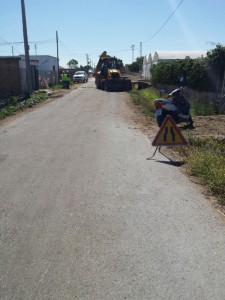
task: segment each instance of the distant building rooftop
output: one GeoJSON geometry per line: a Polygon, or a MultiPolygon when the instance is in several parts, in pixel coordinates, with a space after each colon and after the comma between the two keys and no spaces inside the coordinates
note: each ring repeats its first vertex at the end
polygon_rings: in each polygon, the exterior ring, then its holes
{"type": "Polygon", "coordinates": [[[188,57],[192,59],[198,58],[202,58],[207,56],[207,51],[203,50],[199,50],[197,51],[158,51],[154,53],[153,59],[153,63],[158,61],[161,60],[165,60],[180,59],[184,59],[188,57]]]}

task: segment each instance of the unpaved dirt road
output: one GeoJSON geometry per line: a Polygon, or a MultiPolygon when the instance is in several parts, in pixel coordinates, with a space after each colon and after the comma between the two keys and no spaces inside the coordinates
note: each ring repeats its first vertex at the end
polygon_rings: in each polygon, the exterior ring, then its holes
{"type": "Polygon", "coordinates": [[[95,89],[93,80],[68,94],[4,124],[0,129],[0,206],[1,212],[0,285],[0,299],[34,299],[47,300],[86,299],[90,300],[151,299],[197,299],[220,300],[225,299],[225,223],[213,209],[210,204],[176,166],[170,164],[166,158],[158,153],[155,160],[146,160],[153,152],[149,138],[133,123],[133,113],[129,107],[129,96],[125,93],[107,93],[95,89]]]}

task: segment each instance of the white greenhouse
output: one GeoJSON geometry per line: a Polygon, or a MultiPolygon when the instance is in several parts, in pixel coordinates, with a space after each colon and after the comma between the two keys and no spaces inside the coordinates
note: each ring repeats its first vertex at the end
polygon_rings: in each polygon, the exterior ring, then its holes
{"type": "Polygon", "coordinates": [[[189,58],[193,59],[198,58],[203,58],[207,56],[207,51],[156,51],[153,56],[150,54],[144,57],[143,62],[142,71],[142,75],[143,79],[151,80],[151,68],[153,64],[156,64],[161,61],[165,61],[182,59],[189,58]]]}

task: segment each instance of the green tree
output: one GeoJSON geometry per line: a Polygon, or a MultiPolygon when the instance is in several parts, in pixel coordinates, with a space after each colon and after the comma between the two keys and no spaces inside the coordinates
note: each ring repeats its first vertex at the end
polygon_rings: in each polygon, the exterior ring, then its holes
{"type": "Polygon", "coordinates": [[[78,67],[78,61],[74,59],[71,59],[67,64],[67,65],[70,69],[74,69],[78,67]]]}
{"type": "Polygon", "coordinates": [[[217,44],[215,49],[212,50],[207,52],[208,64],[211,71],[211,79],[213,80],[215,89],[217,92],[220,87],[221,87],[225,70],[225,46],[220,45],[222,44],[217,44]]]}
{"type": "Polygon", "coordinates": [[[137,60],[131,64],[129,64],[127,65],[130,71],[133,72],[139,72],[141,68],[141,66],[143,63],[143,57],[139,57],[135,59],[137,60]]]}

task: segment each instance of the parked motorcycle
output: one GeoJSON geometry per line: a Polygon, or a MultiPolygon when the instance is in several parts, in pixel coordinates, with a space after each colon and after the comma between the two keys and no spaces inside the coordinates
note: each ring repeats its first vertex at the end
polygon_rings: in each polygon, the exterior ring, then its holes
{"type": "Polygon", "coordinates": [[[162,124],[167,115],[169,115],[172,117],[176,124],[180,123],[185,122],[189,125],[190,128],[193,128],[193,122],[192,118],[190,114],[190,105],[188,101],[181,94],[181,89],[177,89],[173,91],[168,95],[168,98],[172,98],[172,100],[166,99],[157,99],[154,101],[155,109],[156,107],[155,114],[158,126],[161,127],[162,124]]]}

